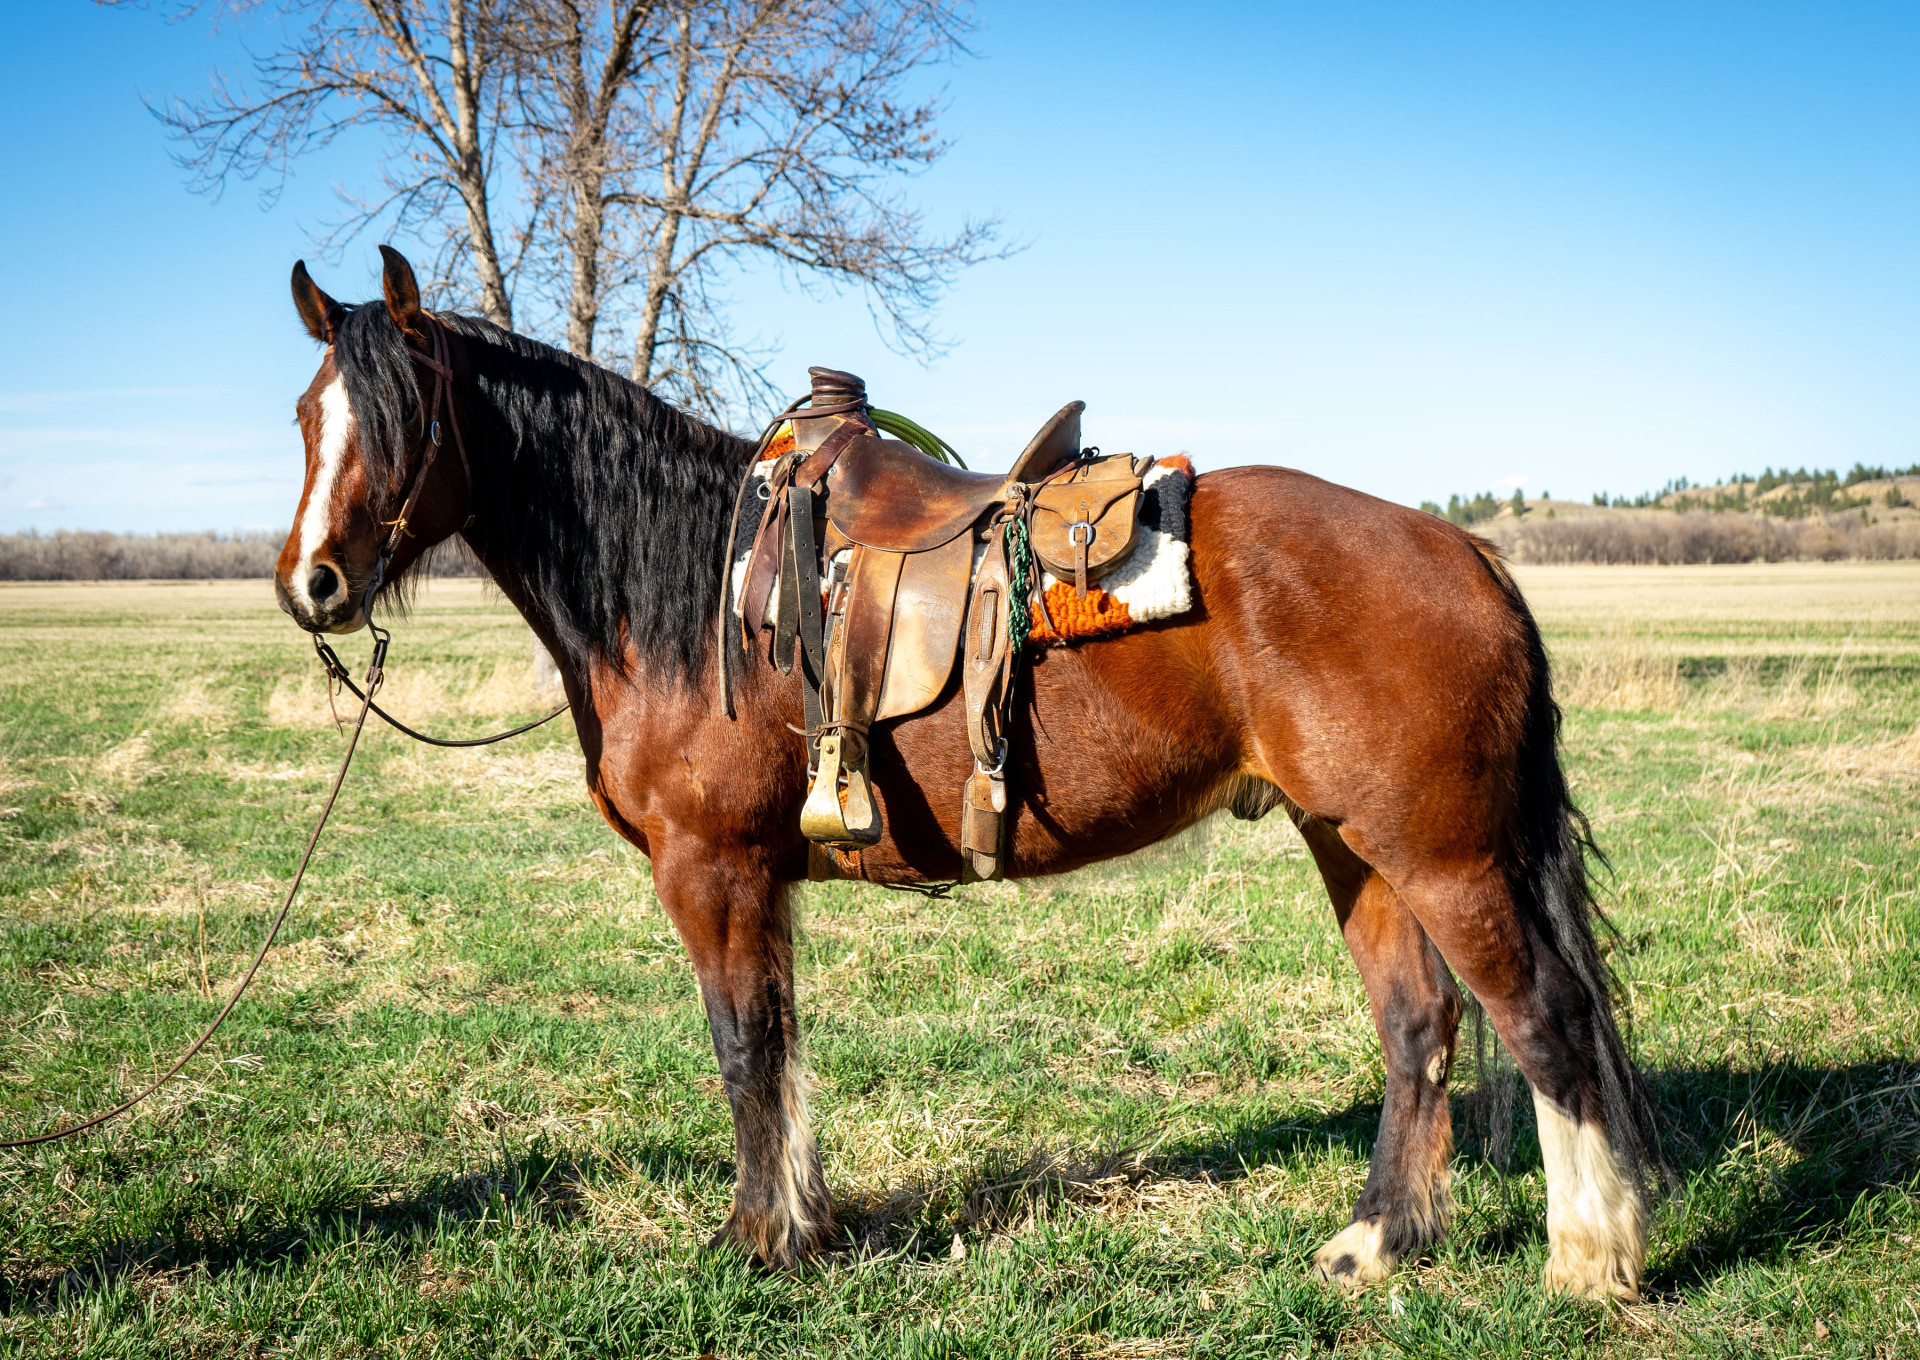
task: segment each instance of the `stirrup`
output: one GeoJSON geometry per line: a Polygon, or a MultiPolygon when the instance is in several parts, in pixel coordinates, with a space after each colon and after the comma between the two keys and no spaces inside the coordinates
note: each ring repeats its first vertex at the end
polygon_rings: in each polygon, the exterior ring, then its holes
{"type": "Polygon", "coordinates": [[[873,802],[864,760],[859,767],[842,767],[844,736],[835,733],[820,738],[818,767],[800,818],[800,830],[808,840],[827,843],[875,844],[881,838],[881,820],[873,802]],[[842,773],[847,777],[844,800],[839,786],[842,773]]]}

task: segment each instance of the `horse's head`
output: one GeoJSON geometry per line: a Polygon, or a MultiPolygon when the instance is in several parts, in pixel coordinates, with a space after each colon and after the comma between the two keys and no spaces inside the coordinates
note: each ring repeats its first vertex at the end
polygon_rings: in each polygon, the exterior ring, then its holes
{"type": "Polygon", "coordinates": [[[294,303],[308,332],[327,348],[317,373],[295,408],[305,447],[305,483],[290,535],[277,562],[275,584],[279,604],[301,627],[312,632],[352,632],[365,625],[375,597],[394,584],[426,551],[461,527],[470,495],[461,457],[430,458],[430,445],[451,413],[433,420],[422,394],[434,392],[436,330],[447,344],[442,324],[423,311],[413,270],[400,253],[382,245],[384,304],[341,305],[315,285],[301,261],[291,274],[294,303]]]}

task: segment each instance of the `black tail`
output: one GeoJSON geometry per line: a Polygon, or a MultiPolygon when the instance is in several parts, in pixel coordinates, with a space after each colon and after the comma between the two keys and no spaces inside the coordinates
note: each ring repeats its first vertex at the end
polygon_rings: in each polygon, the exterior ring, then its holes
{"type": "Polygon", "coordinates": [[[1595,930],[1617,940],[1617,934],[1594,897],[1588,857],[1606,862],[1592,838],[1588,821],[1571,799],[1558,754],[1561,713],[1552,696],[1549,666],[1537,626],[1518,587],[1498,559],[1488,554],[1488,560],[1525,629],[1532,675],[1517,769],[1509,876],[1515,901],[1578,983],[1591,1007],[1596,1082],[1612,1146],[1621,1166],[1637,1174],[1645,1190],[1670,1182],[1649,1097],[1615,1013],[1615,1001],[1625,999],[1616,975],[1602,957],[1595,930]]]}

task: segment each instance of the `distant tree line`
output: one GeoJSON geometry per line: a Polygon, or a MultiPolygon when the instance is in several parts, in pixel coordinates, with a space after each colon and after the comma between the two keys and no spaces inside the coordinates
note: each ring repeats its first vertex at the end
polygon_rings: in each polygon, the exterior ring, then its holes
{"type": "MultiPolygon", "coordinates": [[[[1757,512],[1788,520],[1861,509],[1878,502],[1893,509],[1910,503],[1898,485],[1889,486],[1879,497],[1848,494],[1851,489],[1864,483],[1920,476],[1920,463],[1904,468],[1857,463],[1844,475],[1833,469],[1764,469],[1761,474],[1735,473],[1718,486],[1698,488],[1685,477],[1673,478],[1656,491],[1643,492],[1631,497],[1602,492],[1592,495],[1593,506],[1605,508],[1670,510],[1676,512],[1757,512]],[[1789,488],[1787,495],[1761,499],[1781,487],[1789,488]]],[[[1419,508],[1463,527],[1493,519],[1505,507],[1518,517],[1527,513],[1524,496],[1518,487],[1505,502],[1488,490],[1471,496],[1452,495],[1444,507],[1433,501],[1422,501],[1419,508]]]]}
{"type": "Polygon", "coordinates": [[[1518,561],[1532,563],[1632,564],[1655,565],[1840,560],[1912,560],[1920,557],[1920,522],[1910,520],[1870,523],[1853,514],[1821,515],[1789,520],[1771,516],[1718,514],[1697,510],[1670,515],[1501,520],[1484,530],[1518,561]]]}
{"type": "MultiPolygon", "coordinates": [[[[1668,482],[1657,492],[1644,492],[1632,498],[1598,493],[1593,498],[1594,505],[1613,508],[1667,509],[1682,513],[1700,510],[1723,512],[1753,511],[1788,519],[1859,509],[1870,505],[1875,497],[1847,494],[1850,489],[1864,483],[1920,475],[1920,463],[1904,468],[1856,463],[1843,475],[1836,469],[1766,469],[1759,475],[1737,472],[1715,487],[1698,488],[1683,477],[1668,482]],[[1781,487],[1789,488],[1787,495],[1761,499],[1781,487]]],[[[1878,499],[1889,508],[1907,504],[1899,487],[1893,485],[1878,499]]]]}
{"type": "MultiPolygon", "coordinates": [[[[204,580],[270,578],[286,535],[272,532],[119,534],[62,530],[46,536],[33,531],[0,536],[0,581],[204,580]]],[[[484,574],[478,562],[462,549],[438,552],[429,570],[439,576],[472,576],[484,574]]]]}
{"type": "Polygon", "coordinates": [[[1465,498],[1457,494],[1451,495],[1445,508],[1432,501],[1421,501],[1420,509],[1463,527],[1491,519],[1498,514],[1504,504],[1517,515],[1525,513],[1525,500],[1521,490],[1516,488],[1510,500],[1502,502],[1490,490],[1465,498]]]}
{"type": "MultiPolygon", "coordinates": [[[[1548,519],[1542,515],[1498,520],[1482,528],[1519,561],[1539,563],[1672,564],[1807,560],[1908,560],[1920,558],[1920,521],[1869,524],[1853,514],[1809,516],[1797,520],[1693,511],[1672,515],[1548,519]]],[[[273,533],[124,534],[62,531],[46,535],[31,532],[0,536],[0,581],[73,581],[261,579],[271,577],[285,535],[273,533]]],[[[467,552],[441,550],[429,568],[436,577],[484,576],[484,569],[467,552]]],[[[1478,506],[1479,524],[1493,517],[1484,511],[1489,492],[1454,507],[1478,506]]]]}

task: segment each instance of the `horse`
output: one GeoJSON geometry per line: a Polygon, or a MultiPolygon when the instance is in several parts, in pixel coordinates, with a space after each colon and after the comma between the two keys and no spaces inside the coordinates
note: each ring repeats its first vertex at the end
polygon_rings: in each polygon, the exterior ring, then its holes
{"type": "MultiPolygon", "coordinates": [[[[1615,1017],[1589,868],[1592,840],[1563,777],[1548,662],[1530,610],[1494,546],[1442,520],[1282,467],[1239,467],[1199,473],[1189,501],[1194,604],[1188,614],[1031,657],[1009,735],[1008,876],[1052,875],[1145,848],[1224,808],[1248,818],[1283,809],[1306,841],[1366,990],[1385,1061],[1385,1096],[1368,1175],[1348,1223],[1314,1255],[1318,1276],[1351,1287],[1384,1278],[1447,1231],[1453,1151],[1449,1082],[1468,989],[1532,1090],[1548,1192],[1546,1289],[1597,1297],[1637,1298],[1660,1153],[1650,1102],[1615,1017]]],[[[811,1126],[794,985],[794,886],[807,877],[808,848],[796,825],[808,779],[799,682],[770,667],[766,632],[749,648],[720,618],[735,494],[757,449],[604,368],[473,317],[427,312],[405,257],[385,245],[381,299],[341,305],[295,264],[292,298],[323,359],[296,408],[305,448],[305,485],[273,579],[280,607],[311,634],[355,632],[449,540],[462,539],[555,659],[575,715],[589,795],[611,828],[650,858],[655,888],[695,970],[736,1134],[735,1198],[713,1244],[742,1247],[767,1268],[787,1271],[843,1243],[811,1126]],[[731,648],[732,714],[716,699],[720,647],[731,648]],[[461,456],[436,458],[443,399],[461,456]]],[[[874,729],[870,773],[885,833],[863,856],[868,878],[921,885],[961,877],[958,792],[972,766],[954,683],[931,709],[874,729]]]]}

